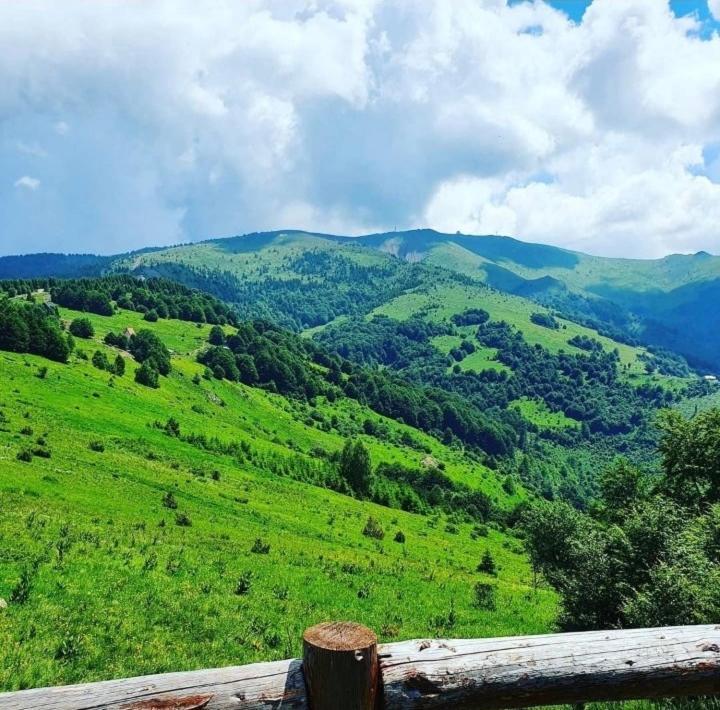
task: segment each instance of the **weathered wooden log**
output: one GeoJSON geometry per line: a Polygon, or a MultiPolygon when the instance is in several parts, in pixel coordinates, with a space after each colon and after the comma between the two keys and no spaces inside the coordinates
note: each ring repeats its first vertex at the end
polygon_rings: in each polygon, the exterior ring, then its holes
{"type": "Polygon", "coordinates": [[[377,637],[370,629],[355,623],[332,623],[319,624],[306,630],[303,637],[303,666],[311,710],[373,710],[376,706],[379,679],[378,672],[377,637]]]}
{"type": "Polygon", "coordinates": [[[413,641],[375,646],[375,635],[361,627],[351,639],[349,632],[307,630],[305,640],[306,675],[299,659],[212,670],[177,673],[0,694],[0,710],[190,710],[204,708],[208,710],[308,710],[305,681],[317,700],[312,710],[331,708],[370,710],[380,694],[386,710],[441,708],[482,708],[486,710],[594,701],[720,694],[720,626],[712,625],[469,640],[413,641]]]}
{"type": "Polygon", "coordinates": [[[267,710],[274,707],[286,710],[307,710],[306,690],[300,660],[291,660],[217,669],[153,675],[134,678],[0,694],[0,709],[7,710],[95,710],[103,709],[120,710],[267,710]]]}
{"type": "Polygon", "coordinates": [[[481,708],[485,710],[594,701],[688,696],[720,693],[720,626],[709,625],[484,639],[480,640],[432,641],[418,640],[381,646],[379,652],[386,710],[406,710],[416,708],[481,708]]]}

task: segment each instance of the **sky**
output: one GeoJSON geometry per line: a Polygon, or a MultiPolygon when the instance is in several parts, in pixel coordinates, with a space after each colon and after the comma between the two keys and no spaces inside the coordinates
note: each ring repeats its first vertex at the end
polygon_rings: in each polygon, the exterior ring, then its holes
{"type": "Polygon", "coordinates": [[[102,0],[25,0],[0,3],[0,255],[44,251],[108,253],[271,229],[294,228],[345,234],[425,227],[469,234],[502,234],[602,255],[646,258],[704,250],[720,254],[720,0],[337,0],[102,0]]]}

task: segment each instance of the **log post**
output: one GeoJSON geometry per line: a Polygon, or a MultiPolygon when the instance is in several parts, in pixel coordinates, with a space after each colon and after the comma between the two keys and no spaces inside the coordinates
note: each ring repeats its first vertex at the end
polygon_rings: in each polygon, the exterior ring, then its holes
{"type": "Polygon", "coordinates": [[[374,710],[378,699],[379,671],[376,634],[368,628],[352,622],[329,622],[316,625],[306,630],[303,636],[303,667],[309,702],[311,710],[374,710]]]}

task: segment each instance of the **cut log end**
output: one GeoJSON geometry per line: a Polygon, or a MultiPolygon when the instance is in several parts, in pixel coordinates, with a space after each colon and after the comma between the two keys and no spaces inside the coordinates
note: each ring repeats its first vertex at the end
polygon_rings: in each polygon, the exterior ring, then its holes
{"type": "Polygon", "coordinates": [[[369,629],[356,623],[343,622],[339,623],[323,623],[307,629],[303,636],[304,644],[303,665],[311,710],[371,710],[375,708],[378,695],[379,667],[377,651],[377,636],[369,629]]]}
{"type": "Polygon", "coordinates": [[[330,651],[359,651],[377,644],[377,636],[373,631],[359,624],[352,622],[324,622],[307,629],[304,633],[303,638],[304,642],[314,647],[330,651]]]}

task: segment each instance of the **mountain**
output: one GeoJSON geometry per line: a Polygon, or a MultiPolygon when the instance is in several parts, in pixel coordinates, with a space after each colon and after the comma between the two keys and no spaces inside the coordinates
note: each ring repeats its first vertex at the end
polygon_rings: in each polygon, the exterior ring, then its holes
{"type": "MultiPolygon", "coordinates": [[[[667,405],[693,412],[717,400],[717,386],[697,376],[677,354],[620,341],[524,295],[503,291],[468,273],[434,264],[430,242],[410,254],[388,245],[383,235],[361,238],[277,232],[122,255],[89,266],[97,275],[71,279],[48,276],[0,281],[0,486],[0,670],[0,688],[11,689],[293,656],[303,627],[325,618],[353,618],[379,630],[382,639],[434,636],[479,636],[549,631],[557,615],[557,593],[537,583],[518,528],[529,507],[560,500],[560,512],[595,509],[600,473],[621,456],[653,476],[658,466],[656,417],[667,405]]],[[[497,247],[518,250],[515,260],[561,260],[564,251],[500,241],[497,247]]],[[[570,291],[555,275],[537,275],[538,290],[570,291]]],[[[41,266],[23,258],[27,273],[41,266]]]]}
{"type": "Polygon", "coordinates": [[[497,289],[541,303],[574,320],[627,343],[650,345],[680,353],[697,367],[709,373],[720,369],[720,312],[714,307],[720,295],[720,257],[703,252],[692,255],[674,255],[652,260],[626,259],[598,257],[546,245],[529,243],[508,237],[445,234],[430,230],[382,233],[356,237],[310,233],[294,230],[280,230],[109,257],[41,255],[0,258],[0,277],[65,276],[91,275],[119,269],[148,274],[157,273],[191,281],[199,279],[197,272],[190,276],[188,269],[220,272],[256,282],[262,276],[284,277],[283,270],[303,252],[349,253],[357,264],[362,247],[364,264],[382,265],[382,259],[372,260],[370,250],[411,264],[420,262],[449,270],[497,289]]]}

